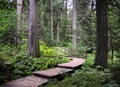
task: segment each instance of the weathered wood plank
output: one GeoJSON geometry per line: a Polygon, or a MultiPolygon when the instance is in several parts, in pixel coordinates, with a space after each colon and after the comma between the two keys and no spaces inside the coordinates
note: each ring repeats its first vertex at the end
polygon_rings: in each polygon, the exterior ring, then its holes
{"type": "Polygon", "coordinates": [[[85,60],[84,58],[72,58],[71,57],[72,61],[66,63],[58,64],[59,67],[68,68],[69,68],[73,69],[78,67],[84,64],[85,60]]]}
{"type": "Polygon", "coordinates": [[[40,77],[34,76],[26,76],[28,77],[21,78],[7,83],[1,86],[0,87],[38,87],[38,86],[48,82],[48,79],[40,77]]]}
{"type": "Polygon", "coordinates": [[[48,69],[49,70],[37,71],[33,72],[33,74],[39,76],[48,78],[52,78],[62,74],[65,73],[73,71],[73,69],[69,69],[57,67],[56,68],[48,69]]]}

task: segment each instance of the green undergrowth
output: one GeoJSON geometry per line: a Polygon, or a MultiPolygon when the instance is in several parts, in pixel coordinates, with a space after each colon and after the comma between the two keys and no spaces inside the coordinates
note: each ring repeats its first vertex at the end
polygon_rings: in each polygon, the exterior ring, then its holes
{"type": "Polygon", "coordinates": [[[71,75],[67,76],[61,81],[55,80],[57,79],[51,80],[47,85],[39,86],[42,87],[120,87],[120,65],[117,65],[113,63],[114,64],[111,64],[111,60],[109,59],[110,62],[108,63],[110,64],[108,69],[103,70],[105,71],[97,70],[97,68],[91,68],[93,67],[95,55],[93,54],[87,54],[87,56],[86,61],[84,65],[81,69],[74,71],[76,72],[71,75]]]}
{"type": "Polygon", "coordinates": [[[12,63],[11,70],[11,74],[12,76],[10,77],[14,77],[11,79],[14,79],[28,75],[32,74],[33,71],[39,70],[43,70],[54,67],[58,64],[61,63],[66,62],[69,60],[65,58],[58,58],[60,57],[52,58],[48,57],[40,58],[35,58],[29,57],[25,55],[20,56],[22,55],[17,55],[14,62],[12,63]]]}
{"type": "Polygon", "coordinates": [[[86,61],[84,65],[87,66],[92,67],[93,63],[94,65],[94,61],[95,55],[93,54],[87,54],[87,56],[86,61]]]}
{"type": "Polygon", "coordinates": [[[118,66],[111,67],[112,77],[113,81],[114,79],[119,85],[120,83],[120,65],[116,65],[118,66]]]}
{"type": "Polygon", "coordinates": [[[47,46],[43,43],[40,47],[41,57],[39,58],[34,58],[27,56],[26,52],[27,46],[28,45],[24,44],[17,47],[19,48],[7,46],[2,46],[1,44],[0,49],[1,47],[0,54],[0,84],[5,82],[8,81],[22,77],[29,75],[31,75],[33,71],[39,70],[43,70],[54,67],[58,64],[66,62],[70,61],[69,60],[67,57],[66,59],[64,55],[60,53],[56,53],[56,50],[47,46]],[[8,66],[4,64],[5,61],[8,61],[12,64],[8,66]]]}
{"type": "Polygon", "coordinates": [[[39,86],[42,87],[119,87],[120,85],[116,83],[116,81],[111,79],[112,77],[111,72],[108,70],[107,69],[103,71],[99,71],[95,69],[87,67],[82,67],[82,69],[80,70],[76,70],[75,73],[74,73],[70,76],[69,77],[65,77],[65,79],[60,82],[61,81],[54,80],[50,81],[46,86],[39,86]]]}
{"type": "Polygon", "coordinates": [[[24,55],[18,55],[20,54],[16,55],[17,56],[13,57],[14,58],[9,60],[11,60],[11,65],[7,67],[4,63],[4,62],[5,61],[0,59],[1,61],[0,60],[1,64],[0,65],[2,65],[0,68],[0,69],[2,72],[0,74],[1,74],[0,77],[0,83],[2,83],[10,80],[17,79],[21,77],[28,76],[26,75],[31,75],[33,71],[43,70],[57,66],[57,64],[64,63],[64,62],[68,62],[69,60],[67,58],[63,58],[62,56],[62,58],[58,57],[54,58],[47,57],[41,58],[37,58],[27,57],[29,56],[22,54],[24,55]],[[9,72],[9,74],[6,72],[10,71],[9,72]],[[7,77],[8,77],[8,76],[9,75],[9,80],[7,77]]]}

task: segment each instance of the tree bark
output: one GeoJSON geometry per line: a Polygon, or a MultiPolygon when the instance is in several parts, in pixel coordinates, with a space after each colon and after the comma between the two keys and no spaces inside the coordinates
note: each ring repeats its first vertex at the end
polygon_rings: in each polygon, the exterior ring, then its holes
{"type": "Polygon", "coordinates": [[[68,37],[69,30],[68,32],[68,0],[65,0],[65,18],[66,16],[65,28],[66,32],[65,30],[65,40],[66,40],[70,39],[68,37]]]}
{"type": "Polygon", "coordinates": [[[73,47],[72,45],[73,49],[76,49],[76,41],[77,43],[76,38],[76,0],[73,0],[73,4],[72,17],[72,43],[73,47]]]}
{"type": "MultiPolygon", "coordinates": [[[[57,43],[59,43],[60,39],[60,29],[61,21],[61,17],[62,13],[61,8],[62,7],[58,6],[58,12],[57,25],[57,43]]],[[[59,6],[59,3],[58,4],[59,6]]]]}
{"type": "Polygon", "coordinates": [[[53,34],[54,36],[53,31],[53,1],[51,0],[51,38],[53,41],[53,34]]]}
{"type": "Polygon", "coordinates": [[[68,0],[66,0],[65,3],[65,8],[66,12],[65,13],[66,17],[66,21],[65,24],[66,22],[65,26],[66,30],[66,35],[67,33],[67,25],[68,27],[67,23],[68,19],[68,15],[67,12],[68,12],[67,8],[68,0]]]}
{"type": "Polygon", "coordinates": [[[43,0],[40,0],[40,6],[41,4],[40,8],[41,12],[40,13],[40,21],[41,29],[44,29],[44,22],[43,17],[44,17],[43,4],[43,0]]]}
{"type": "Polygon", "coordinates": [[[97,23],[97,36],[96,51],[96,55],[94,65],[97,66],[102,66],[102,68],[107,68],[108,66],[108,61],[107,63],[108,57],[108,34],[107,19],[107,5],[106,1],[108,0],[96,0],[96,9],[97,23]]]}
{"type": "MultiPolygon", "coordinates": [[[[20,34],[20,31],[22,22],[21,18],[22,14],[22,8],[23,0],[17,0],[17,29],[16,34],[18,34],[16,35],[20,34]]],[[[19,43],[20,42],[20,38],[17,36],[16,38],[16,42],[19,43]]]]}
{"type": "Polygon", "coordinates": [[[38,29],[38,23],[37,18],[38,20],[37,9],[37,0],[30,0],[30,9],[29,18],[29,22],[28,37],[28,55],[34,57],[40,57],[39,45],[38,32],[39,32],[38,29]]]}
{"type": "Polygon", "coordinates": [[[59,43],[59,38],[60,40],[59,36],[60,32],[60,15],[61,13],[59,7],[58,9],[58,15],[57,28],[57,43],[59,43]]]}

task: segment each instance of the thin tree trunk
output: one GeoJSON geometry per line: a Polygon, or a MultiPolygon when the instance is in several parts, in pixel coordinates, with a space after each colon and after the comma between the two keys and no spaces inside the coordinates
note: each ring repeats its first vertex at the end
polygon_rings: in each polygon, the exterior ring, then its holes
{"type": "Polygon", "coordinates": [[[113,38],[112,39],[113,35],[111,31],[110,33],[110,45],[107,47],[111,48],[111,60],[112,64],[114,60],[114,49],[113,38]]]}
{"type": "Polygon", "coordinates": [[[53,1],[51,0],[51,39],[53,40],[54,35],[53,34],[53,1]]]}
{"type": "Polygon", "coordinates": [[[38,32],[39,32],[38,29],[38,23],[37,18],[38,20],[37,9],[37,0],[30,0],[30,8],[29,19],[29,23],[28,38],[28,55],[34,57],[40,57],[39,45],[38,32]]]}
{"type": "Polygon", "coordinates": [[[108,0],[96,0],[96,9],[97,23],[97,42],[96,47],[97,45],[96,50],[96,55],[94,65],[97,66],[102,66],[102,68],[107,68],[108,66],[108,61],[107,63],[108,57],[108,34],[107,19],[107,5],[106,1],[108,0]]]}
{"type": "Polygon", "coordinates": [[[57,27],[57,43],[59,43],[59,34],[60,28],[59,30],[60,26],[59,28],[60,24],[60,22],[58,20],[57,27]]]}
{"type": "Polygon", "coordinates": [[[112,40],[111,43],[111,51],[112,49],[111,55],[112,53],[111,60],[113,64],[114,58],[114,46],[112,40]]]}
{"type": "Polygon", "coordinates": [[[58,15],[57,28],[57,43],[59,43],[59,39],[60,29],[60,17],[61,11],[60,13],[60,8],[58,8],[58,15]]]}
{"type": "Polygon", "coordinates": [[[67,31],[68,25],[67,26],[68,18],[67,12],[68,12],[67,8],[68,0],[66,0],[65,3],[65,10],[66,20],[65,24],[66,22],[65,26],[66,32],[65,31],[66,35],[66,39],[67,39],[68,29],[67,31]]]}
{"type": "Polygon", "coordinates": [[[77,43],[76,38],[76,0],[73,0],[73,4],[72,17],[72,43],[73,47],[72,45],[73,49],[76,49],[76,41],[77,43]]]}
{"type": "MultiPolygon", "coordinates": [[[[62,14],[62,11],[60,7],[61,6],[58,6],[58,13],[57,26],[57,43],[59,43],[60,39],[60,30],[61,20],[62,16],[61,18],[62,14]]],[[[57,4],[59,5],[59,3],[57,4]]]]}
{"type": "Polygon", "coordinates": [[[43,0],[40,0],[41,8],[40,7],[41,11],[40,14],[41,12],[40,16],[40,20],[41,24],[40,22],[41,25],[42,30],[44,28],[44,24],[43,15],[44,15],[43,8],[43,0]]]}
{"type": "MultiPolygon", "coordinates": [[[[22,14],[22,8],[23,0],[17,0],[17,30],[16,34],[18,34],[16,35],[20,34],[20,31],[22,22],[21,18],[22,14]]],[[[20,42],[20,38],[17,36],[16,38],[16,42],[19,43],[20,42]]]]}
{"type": "Polygon", "coordinates": [[[94,10],[95,2],[92,0],[91,3],[91,25],[92,31],[90,31],[90,37],[91,35],[95,36],[93,30],[95,28],[94,25],[94,18],[95,14],[94,16],[94,10]]]}

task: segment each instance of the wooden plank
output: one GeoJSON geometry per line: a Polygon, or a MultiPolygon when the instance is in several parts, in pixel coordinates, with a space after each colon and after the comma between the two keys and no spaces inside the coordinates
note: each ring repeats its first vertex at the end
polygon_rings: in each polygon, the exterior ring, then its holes
{"type": "Polygon", "coordinates": [[[0,87],[38,87],[38,86],[48,82],[48,79],[40,77],[32,76],[26,76],[28,77],[21,78],[7,83],[1,86],[0,87]]]}
{"type": "Polygon", "coordinates": [[[73,59],[69,62],[60,64],[57,65],[60,67],[73,69],[78,67],[84,64],[85,60],[84,58],[71,58],[73,59]]]}
{"type": "Polygon", "coordinates": [[[39,76],[48,78],[52,78],[62,74],[65,73],[73,71],[73,69],[69,69],[57,67],[56,68],[48,69],[49,70],[37,71],[33,72],[33,74],[39,76]]]}

